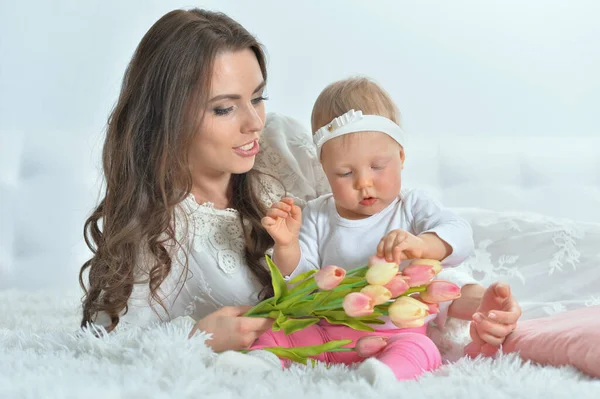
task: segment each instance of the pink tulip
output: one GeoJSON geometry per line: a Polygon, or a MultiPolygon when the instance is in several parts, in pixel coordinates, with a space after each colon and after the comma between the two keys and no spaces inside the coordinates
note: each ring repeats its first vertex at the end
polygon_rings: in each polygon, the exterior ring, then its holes
{"type": "Polygon", "coordinates": [[[428,310],[429,314],[437,314],[441,311],[440,310],[439,304],[435,303],[425,303],[427,304],[429,309],[428,310]]]}
{"type": "Polygon", "coordinates": [[[369,284],[374,285],[384,285],[391,281],[393,277],[397,274],[398,270],[398,264],[391,262],[386,262],[382,263],[378,263],[374,264],[368,268],[365,278],[369,284]]]}
{"type": "Polygon", "coordinates": [[[368,258],[368,267],[372,267],[373,266],[380,263],[387,263],[387,260],[384,258],[376,256],[378,255],[374,255],[368,258]]]}
{"type": "Polygon", "coordinates": [[[352,292],[345,296],[342,305],[344,310],[348,316],[353,317],[359,317],[368,315],[373,313],[374,309],[374,302],[372,298],[362,293],[358,292],[352,292]]]}
{"type": "Polygon", "coordinates": [[[314,279],[318,287],[323,290],[330,290],[338,286],[346,276],[346,270],[342,268],[337,266],[329,265],[321,269],[314,275],[314,279]]]}
{"type": "Polygon", "coordinates": [[[389,307],[388,312],[390,318],[393,324],[400,328],[413,328],[423,326],[426,318],[429,314],[429,306],[420,301],[408,296],[401,296],[389,307]]]}
{"type": "Polygon", "coordinates": [[[392,295],[389,289],[385,288],[384,286],[378,285],[368,285],[362,288],[360,292],[370,297],[373,301],[375,306],[386,302],[390,300],[392,295]]]}
{"type": "Polygon", "coordinates": [[[398,297],[409,289],[409,285],[402,275],[397,275],[393,277],[391,281],[387,283],[384,287],[388,289],[391,293],[391,297],[394,298],[398,297]]]}
{"type": "Polygon", "coordinates": [[[407,280],[409,287],[415,287],[427,284],[435,277],[435,272],[433,266],[429,265],[411,264],[404,268],[401,273],[407,280]]]}
{"type": "Polygon", "coordinates": [[[355,350],[358,356],[363,357],[370,357],[376,354],[382,350],[387,344],[387,339],[383,337],[377,336],[363,336],[356,342],[355,346],[355,350]]]}
{"type": "Polygon", "coordinates": [[[455,284],[447,281],[439,280],[435,280],[428,285],[426,291],[420,294],[422,300],[427,303],[438,303],[453,300],[459,298],[461,294],[461,289],[455,284]]]}
{"type": "Polygon", "coordinates": [[[437,275],[442,269],[441,262],[437,260],[431,259],[416,259],[412,261],[411,261],[410,265],[427,265],[432,266],[435,274],[437,275]]]}

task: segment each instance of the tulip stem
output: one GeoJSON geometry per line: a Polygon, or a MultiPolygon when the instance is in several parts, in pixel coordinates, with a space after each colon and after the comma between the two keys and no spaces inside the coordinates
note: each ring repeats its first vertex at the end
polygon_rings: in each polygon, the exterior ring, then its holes
{"type": "Polygon", "coordinates": [[[326,351],[329,352],[354,352],[355,350],[355,348],[335,348],[337,349],[333,349],[326,351]]]}
{"type": "Polygon", "coordinates": [[[340,310],[341,306],[343,302],[343,298],[342,298],[331,301],[324,306],[316,308],[315,311],[319,311],[336,309],[340,310]]]}
{"type": "Polygon", "coordinates": [[[294,292],[290,295],[283,297],[283,301],[280,302],[280,304],[287,303],[289,300],[297,298],[307,293],[313,292],[317,287],[315,282],[304,289],[297,292],[294,292]]]}
{"type": "Polygon", "coordinates": [[[369,266],[365,266],[357,268],[350,270],[351,271],[347,272],[346,277],[352,276],[356,274],[365,270],[366,268],[367,270],[369,266]]]}
{"type": "MultiPolygon", "coordinates": [[[[368,282],[364,281],[360,281],[350,284],[344,284],[337,287],[331,290],[333,292],[338,292],[342,290],[350,288],[351,289],[368,285],[368,282]]],[[[312,294],[303,298],[303,299],[308,300],[314,299],[314,298],[316,294],[312,294]]],[[[323,291],[321,292],[325,292],[327,291],[323,291]]]]}
{"type": "Polygon", "coordinates": [[[407,296],[414,293],[419,293],[424,292],[427,290],[427,286],[418,286],[416,287],[412,287],[410,288],[401,295],[402,296],[407,296]]]}

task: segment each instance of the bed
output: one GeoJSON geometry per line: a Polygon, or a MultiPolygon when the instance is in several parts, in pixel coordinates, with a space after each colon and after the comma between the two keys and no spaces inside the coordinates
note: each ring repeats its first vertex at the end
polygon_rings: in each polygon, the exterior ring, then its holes
{"type": "MultiPolygon", "coordinates": [[[[185,320],[142,328],[131,327],[101,339],[78,332],[80,292],[73,288],[76,269],[86,254],[79,237],[82,217],[95,201],[95,169],[80,169],[81,155],[65,158],[59,150],[15,138],[0,153],[1,166],[0,305],[0,397],[144,398],[148,397],[215,398],[248,397],[322,398],[407,397],[431,398],[448,397],[529,398],[600,397],[600,381],[570,366],[559,367],[545,366],[522,360],[517,354],[503,354],[494,359],[461,359],[461,349],[468,340],[465,322],[451,321],[447,330],[436,335],[445,355],[446,365],[418,381],[400,383],[384,378],[370,379],[342,366],[295,366],[285,371],[263,371],[230,363],[225,367],[205,344],[202,334],[188,341],[189,323],[185,320]],[[59,190],[42,204],[31,194],[56,180],[59,190]],[[67,240],[58,249],[47,245],[48,239],[59,233],[67,240]],[[50,262],[58,252],[68,255],[63,266],[50,262]],[[30,283],[24,283],[23,273],[29,273],[30,283]]],[[[577,139],[494,137],[411,137],[404,177],[404,185],[425,188],[470,221],[474,229],[475,253],[464,265],[482,285],[501,279],[510,283],[524,310],[523,321],[600,305],[600,159],[596,154],[600,139],[590,137],[577,139]]]]}

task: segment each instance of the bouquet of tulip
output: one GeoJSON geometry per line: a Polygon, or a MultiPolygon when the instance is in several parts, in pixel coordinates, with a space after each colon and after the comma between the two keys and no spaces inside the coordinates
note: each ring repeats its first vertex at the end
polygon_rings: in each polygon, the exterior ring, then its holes
{"type": "MultiPolygon", "coordinates": [[[[339,266],[327,266],[317,271],[313,270],[299,275],[287,283],[268,255],[266,259],[271,273],[274,296],[259,303],[245,314],[250,317],[266,317],[274,319],[273,331],[283,330],[287,335],[324,320],[331,324],[342,324],[357,330],[374,331],[371,325],[386,324],[380,317],[388,316],[392,323],[400,328],[421,327],[428,316],[439,312],[439,303],[460,297],[460,288],[451,282],[433,279],[441,270],[440,261],[418,258],[400,272],[398,264],[376,257],[369,258],[369,265],[347,271],[339,266]]],[[[262,348],[289,359],[306,363],[307,357],[326,352],[355,350],[351,348],[341,348],[351,342],[350,340],[339,340],[316,346],[292,348],[262,348]]]]}

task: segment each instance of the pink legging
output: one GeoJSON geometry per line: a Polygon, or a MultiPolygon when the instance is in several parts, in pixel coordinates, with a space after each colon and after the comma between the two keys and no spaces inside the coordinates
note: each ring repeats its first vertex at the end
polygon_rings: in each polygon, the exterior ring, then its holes
{"type": "MultiPolygon", "coordinates": [[[[433,370],[441,366],[441,356],[439,350],[430,338],[426,336],[426,326],[418,328],[402,329],[380,330],[373,332],[358,331],[344,325],[333,325],[322,322],[286,336],[283,331],[269,331],[260,336],[250,349],[260,349],[266,347],[280,346],[288,348],[300,346],[319,345],[333,340],[350,339],[354,341],[346,346],[353,347],[358,339],[365,336],[375,336],[388,337],[387,344],[380,352],[373,356],[392,369],[398,380],[417,379],[423,372],[433,370]]],[[[349,352],[330,352],[321,354],[315,357],[318,360],[330,364],[350,364],[362,362],[364,358],[358,356],[355,351],[349,352]]],[[[286,363],[281,361],[284,368],[286,363]]]]}

